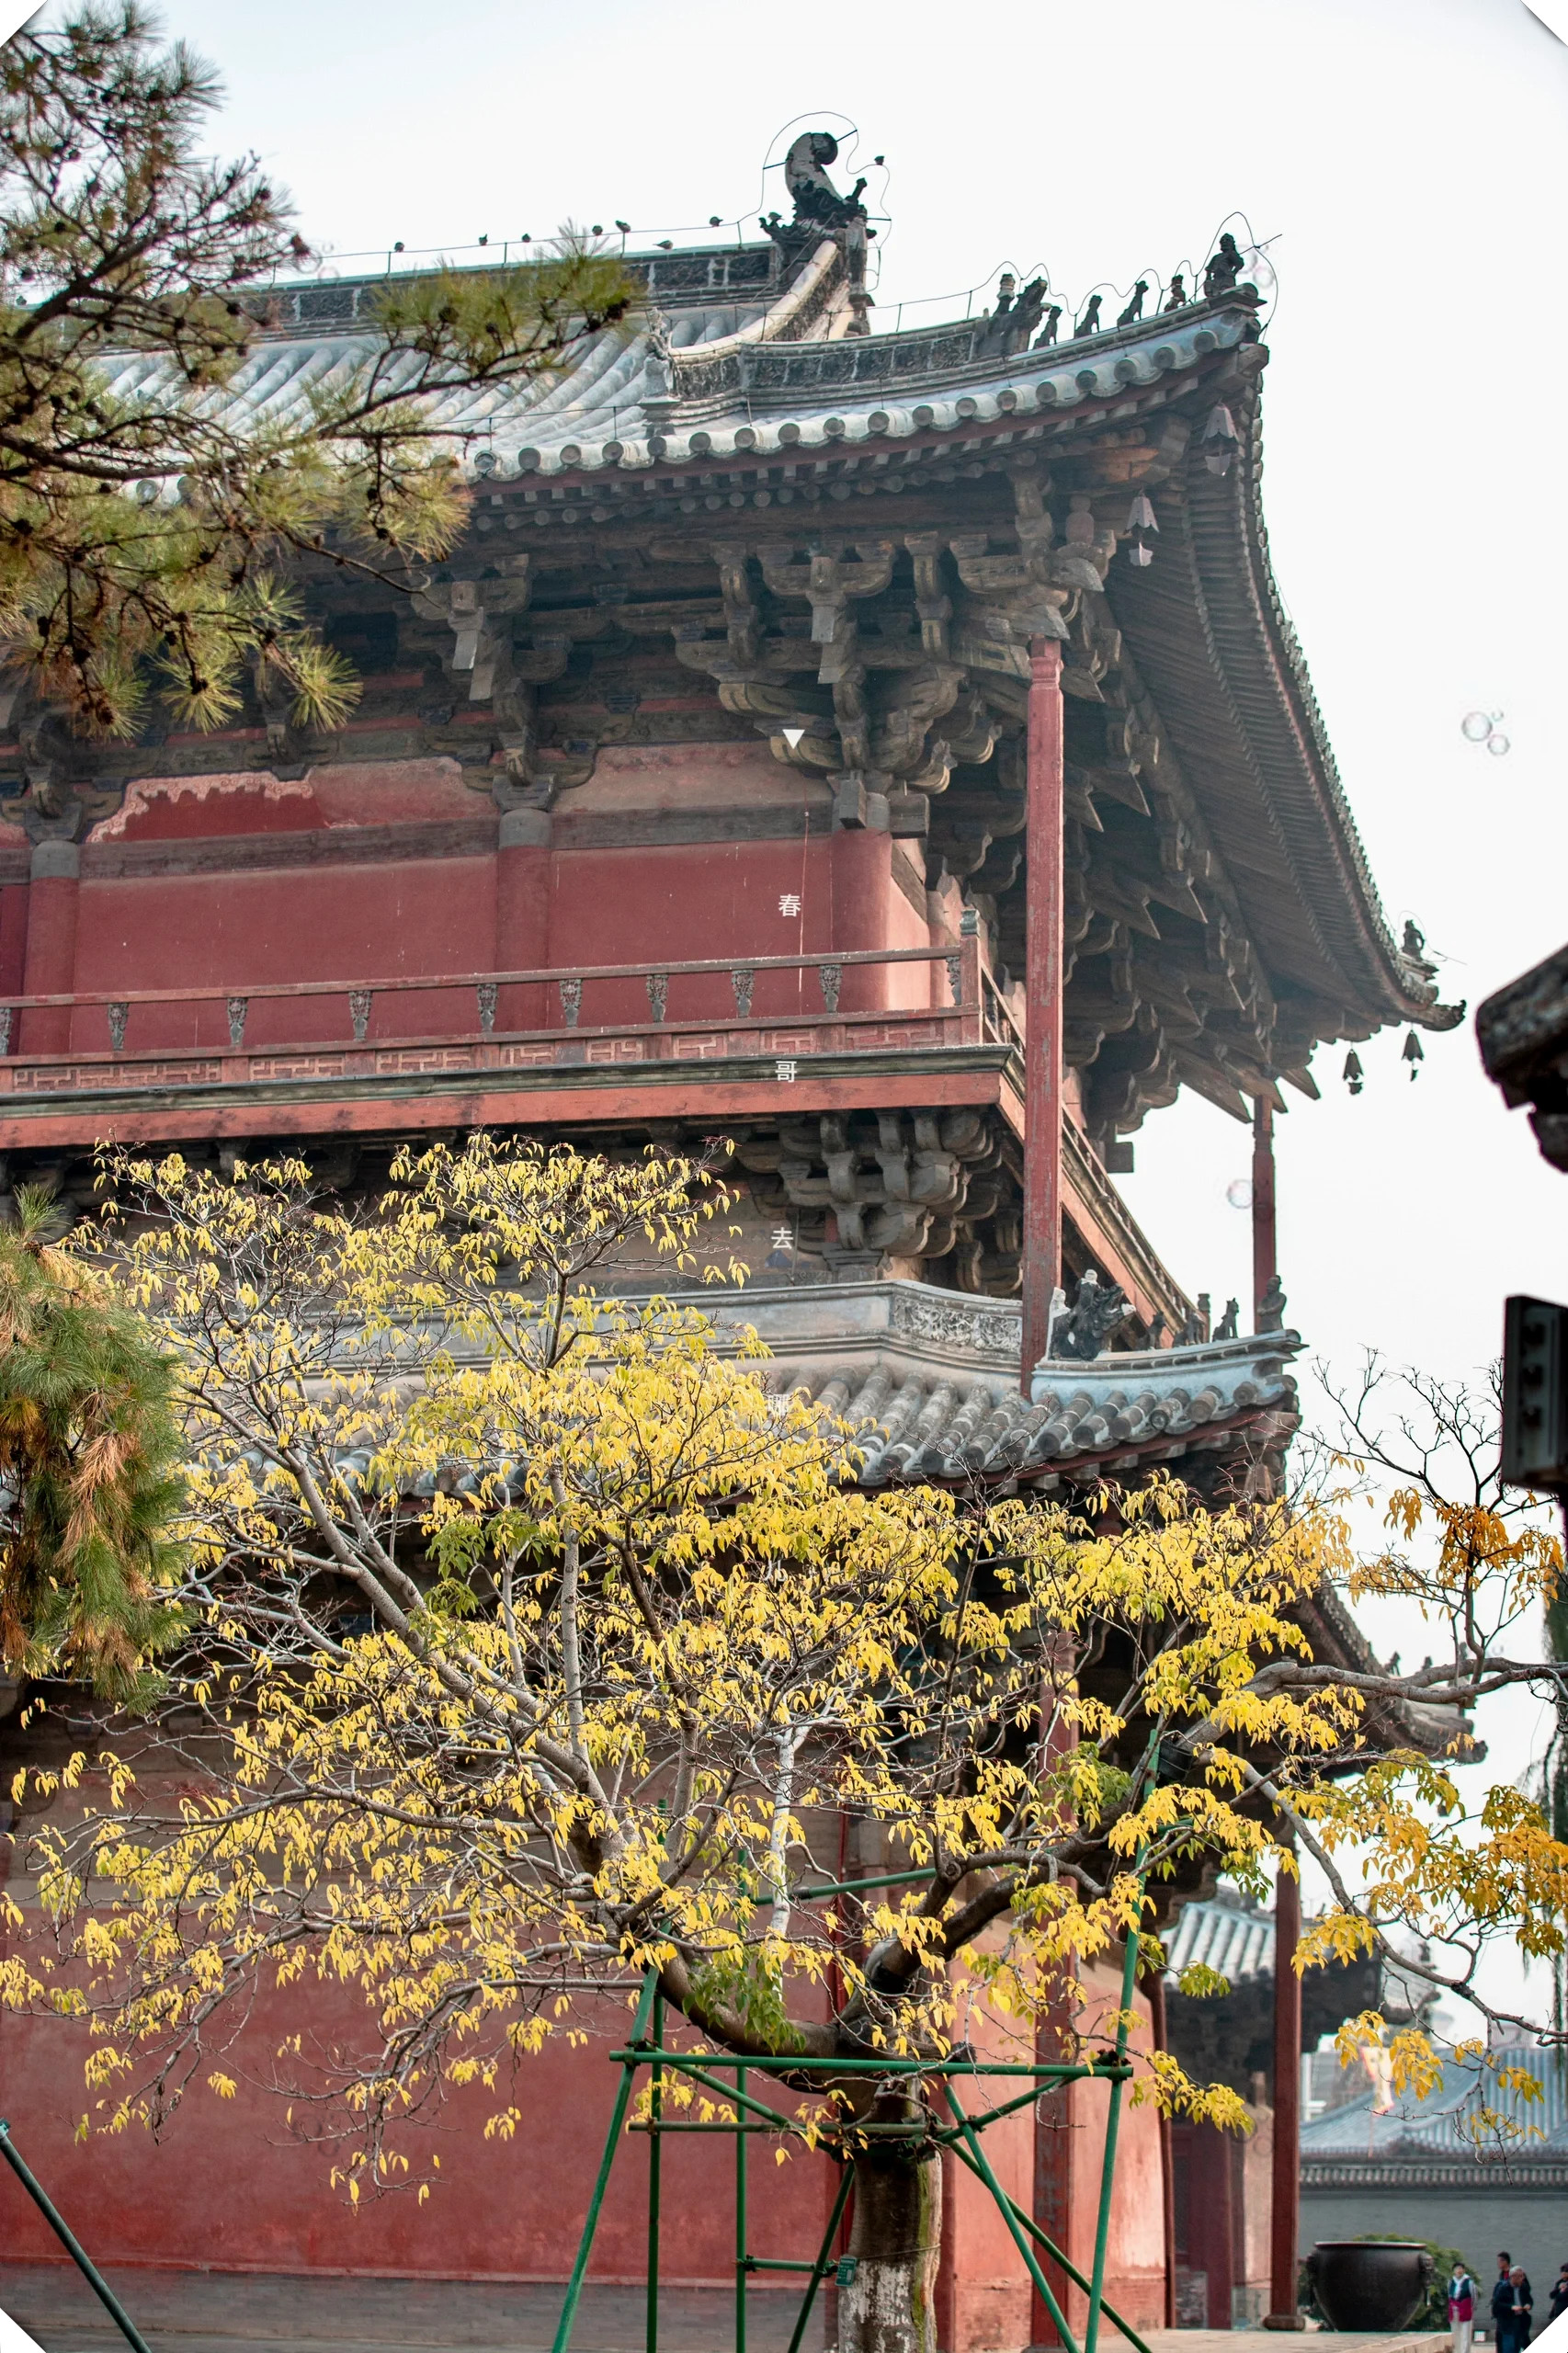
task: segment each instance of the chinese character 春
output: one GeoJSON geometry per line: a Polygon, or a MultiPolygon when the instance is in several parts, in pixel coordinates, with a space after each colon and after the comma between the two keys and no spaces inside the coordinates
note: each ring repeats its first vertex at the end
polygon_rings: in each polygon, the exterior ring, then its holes
{"type": "Polygon", "coordinates": [[[781,916],[797,916],[801,914],[802,903],[801,894],[787,892],[780,895],[778,907],[781,916]]]}

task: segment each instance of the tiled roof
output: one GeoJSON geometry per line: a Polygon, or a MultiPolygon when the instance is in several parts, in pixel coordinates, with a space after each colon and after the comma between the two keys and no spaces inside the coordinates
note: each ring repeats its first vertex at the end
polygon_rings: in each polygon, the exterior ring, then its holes
{"type": "MultiPolygon", "coordinates": [[[[1038,351],[1000,352],[984,319],[885,335],[846,337],[840,249],[830,239],[772,301],[739,299],[674,308],[664,314],[672,356],[666,371],[645,322],[586,337],[565,371],[534,381],[460,393],[431,403],[434,421],[466,442],[465,465],[494,480],[675,462],[763,457],[1047,415],[1157,385],[1256,335],[1250,301],[1191,304],[1187,311],[1038,351]]],[[[362,296],[386,281],[332,285],[331,323],[261,336],[243,366],[210,401],[232,405],[251,422],[299,423],[308,418],[312,395],[333,389],[376,349],[362,296]]],[[[152,355],[126,358],[110,388],[122,400],[176,388],[170,364],[152,355]]]]}
{"type": "Polygon", "coordinates": [[[1362,2093],[1302,2127],[1301,2140],[1302,2161],[1423,2153],[1498,2154],[1511,2143],[1478,2121],[1483,2107],[1529,2138],[1512,2142],[1520,2157],[1543,2150],[1568,2152],[1568,2088],[1555,2053],[1530,2046],[1499,2048],[1491,2054],[1494,2067],[1475,2060],[1445,2059],[1442,2087],[1422,2097],[1412,2091],[1395,2094],[1392,2112],[1373,2116],[1374,2092],[1369,2083],[1362,2093]],[[1535,2100],[1500,2082],[1496,2069],[1523,2068],[1541,2086],[1541,2097],[1535,2100]]]}
{"type": "Polygon", "coordinates": [[[756,1371],[771,1393],[804,1395],[856,1431],[862,1486],[901,1482],[1014,1481],[1042,1493],[1198,1454],[1234,1449],[1244,1459],[1283,1447],[1297,1426],[1296,1389],[1286,1367],[1303,1344],[1296,1333],[1268,1334],[1188,1347],[1105,1356],[1090,1363],[1047,1362],[1036,1371],[1033,1400],[1023,1399],[1017,1382],[1020,1315],[1017,1302],[983,1300],[914,1282],[880,1280],[796,1288],[748,1287],[738,1299],[700,1298],[719,1327],[719,1346],[752,1332],[769,1350],[756,1371]]]}
{"type": "MultiPolygon", "coordinates": [[[[513,488],[537,524],[582,519],[580,498],[604,493],[603,520],[660,468],[712,473],[701,494],[680,481],[683,509],[746,510],[790,505],[797,487],[774,476],[795,464],[831,477],[831,495],[903,494],[915,479],[898,460],[908,454],[974,468],[1021,443],[1058,448],[1075,429],[1139,415],[1152,430],[1187,396],[1178,438],[1204,414],[1221,362],[1239,455],[1223,478],[1210,475],[1194,442],[1185,462],[1187,499],[1165,503],[1159,563],[1118,576],[1107,597],[1196,785],[1255,939],[1267,939],[1289,990],[1333,1007],[1335,1023],[1405,1019],[1447,1029],[1460,1013],[1437,1005],[1430,968],[1408,959],[1389,932],[1293,633],[1272,578],[1260,508],[1256,377],[1266,360],[1251,288],[1049,347],[1008,351],[1006,324],[981,317],[887,335],[860,335],[844,249],[827,235],[782,286],[769,248],[626,259],[665,311],[661,324],[641,310],[621,325],[585,338],[568,367],[540,380],[430,396],[427,410],[473,478],[513,488]]],[[[388,280],[378,278],[293,290],[289,320],[261,335],[242,368],[208,402],[233,405],[237,422],[306,423],[313,396],[344,381],[375,349],[369,301],[388,280]]],[[[177,392],[163,360],[128,357],[111,381],[117,398],[177,392]]]]}
{"type": "MultiPolygon", "coordinates": [[[[504,479],[522,472],[618,464],[625,450],[647,462],[649,425],[641,404],[662,378],[646,313],[636,327],[610,327],[581,340],[567,368],[540,377],[430,398],[430,420],[460,442],[467,472],[504,479]],[[535,447],[528,466],[518,469],[518,451],[525,442],[535,447]]],[[[238,424],[296,426],[309,422],[315,399],[340,388],[378,349],[371,301],[387,280],[341,281],[321,290],[322,324],[307,307],[296,329],[259,335],[243,365],[205,403],[216,413],[230,410],[238,424]]],[[[708,298],[665,312],[663,321],[677,372],[685,358],[722,358],[774,337],[792,336],[833,324],[832,292],[842,265],[837,246],[825,244],[787,289],[764,301],[747,290],[717,304],[708,298]]],[[[161,354],[126,355],[109,381],[115,398],[130,401],[177,392],[177,369],[161,354]]],[[[421,375],[426,363],[412,352],[388,365],[383,377],[389,392],[421,375]]]]}
{"type": "MultiPolygon", "coordinates": [[[[1282,1446],[1297,1426],[1296,1390],[1286,1366],[1302,1344],[1295,1334],[1272,1334],[1196,1347],[1105,1356],[1090,1363],[1047,1362],[1036,1370],[1029,1401],[1018,1392],[1016,1371],[928,1368],[910,1362],[894,1345],[866,1361],[788,1363],[770,1374],[771,1385],[803,1392],[855,1429],[862,1454],[861,1484],[902,1481],[1016,1480],[1051,1491],[1064,1477],[1074,1483],[1227,1449],[1253,1454],[1282,1446]]],[[[934,1318],[963,1304],[922,1287],[934,1318]]],[[[1017,1309],[999,1302],[986,1311],[1000,1323],[1011,1313],[1011,1335],[1017,1336],[1017,1309]]]]}
{"type": "Polygon", "coordinates": [[[1233,1988],[1245,1980],[1274,1977],[1276,1929],[1272,1913],[1215,1899],[1184,1904],[1164,1941],[1167,1959],[1166,1979],[1173,1986],[1187,1968],[1199,1964],[1221,1974],[1233,1988]]]}

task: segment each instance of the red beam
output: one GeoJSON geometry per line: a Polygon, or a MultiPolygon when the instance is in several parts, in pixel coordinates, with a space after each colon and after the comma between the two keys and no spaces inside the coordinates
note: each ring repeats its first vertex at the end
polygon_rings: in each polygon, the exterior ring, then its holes
{"type": "Polygon", "coordinates": [[[413,1083],[374,1082],[356,1096],[335,1095],[329,1085],[256,1093],[231,1103],[208,1091],[197,1101],[171,1099],[145,1108],[90,1102],[67,1111],[47,1101],[31,1115],[0,1108],[0,1151],[254,1136],[310,1136],[473,1127],[632,1125],[648,1120],[753,1119],[836,1111],[994,1106],[1006,1090],[1001,1070],[972,1067],[947,1073],[927,1067],[863,1075],[844,1073],[811,1074],[802,1057],[798,1082],[703,1077],[700,1064],[648,1064],[653,1084],[630,1082],[624,1073],[590,1073],[576,1086],[562,1085],[557,1073],[541,1073],[539,1086],[508,1085],[506,1073],[471,1075],[460,1088],[443,1074],[423,1089],[413,1083]]]}
{"type": "Polygon", "coordinates": [[[1063,719],[1060,647],[1051,640],[1035,640],[1031,647],[1028,750],[1025,1153],[1021,1387],[1028,1396],[1033,1367],[1045,1353],[1051,1298],[1061,1276],[1062,1172],[1063,719]]]}

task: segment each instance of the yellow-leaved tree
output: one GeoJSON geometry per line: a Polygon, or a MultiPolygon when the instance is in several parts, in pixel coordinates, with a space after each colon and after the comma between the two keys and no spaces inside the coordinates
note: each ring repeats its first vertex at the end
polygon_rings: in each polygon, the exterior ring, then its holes
{"type": "MultiPolygon", "coordinates": [[[[160,1811],[120,1763],[78,1824],[36,1834],[43,1894],[71,1966],[17,1951],[0,1980],[6,1997],[93,2018],[90,2075],[105,2122],[163,2121],[193,2082],[226,2086],[220,2061],[258,1983],[334,1980],[363,1994],[362,2034],[336,2051],[316,2087],[341,2117],[338,2165],[353,2193],[405,2177],[412,2138],[452,2084],[481,2079],[509,2130],[511,2063],[571,2026],[585,1988],[628,1996],[647,1972],[700,2043],[735,2054],[819,2060],[944,2056],[964,2034],[963,1985],[978,1976],[1031,2057],[1037,2017],[1068,2018],[1071,2054],[1104,2058],[1115,2025],[1080,1999],[1085,1966],[1143,1934],[1160,1879],[1217,1864],[1261,1886],[1286,1824],[1326,1858],[1349,1835],[1382,1841],[1378,1901],[1414,1919],[1430,1895],[1407,1835],[1449,1802],[1440,1770],[1416,1756],[1368,1763],[1360,1678],[1314,1665],[1301,1613],[1320,1584],[1349,1568],[1336,1521],[1270,1503],[1208,1510],[1172,1482],[1055,1505],[858,1483],[854,1431],[825,1422],[756,1351],[721,1348],[699,1300],[620,1300],[594,1285],[631,1243],[687,1273],[700,1225],[728,1207],[722,1179],[680,1158],[617,1164],[484,1138],[401,1158],[380,1202],[348,1211],[288,1163],[217,1175],[120,1160],[110,1171],[119,1216],[89,1239],[176,1358],[190,1458],[184,1516],[191,1636],[158,1737],[199,1791],[160,1811]],[[824,1903],[847,1819],[866,1879],[908,1878],[824,1903]]],[[[855,2273],[840,2302],[844,2347],[930,2353],[940,2209],[934,2144],[938,2084],[817,2068],[797,2083],[799,2131],[833,2141],[856,2168],[855,2273]]],[[[1516,1822],[1487,1848],[1493,1903],[1552,1934],[1564,1851],[1516,1822]]],[[[1240,2102],[1153,2054],[1140,2089],[1190,2114],[1239,2124],[1240,2102]]],[[[1376,1908],[1344,1877],[1331,1944],[1381,1934],[1376,1908]]]]}

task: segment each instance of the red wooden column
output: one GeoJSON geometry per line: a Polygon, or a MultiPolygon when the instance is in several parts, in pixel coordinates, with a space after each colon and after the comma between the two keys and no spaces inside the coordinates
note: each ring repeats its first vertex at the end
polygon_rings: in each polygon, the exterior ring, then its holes
{"type": "Polygon", "coordinates": [[[1294,1874],[1281,1868],[1276,1880],[1276,1942],[1274,2030],[1274,2104],[1271,2195],[1271,2305],[1265,2325],[1271,2329],[1301,2329],[1305,2324],[1297,2310],[1297,2248],[1300,2180],[1301,1983],[1293,1965],[1300,1932],[1300,1881],[1294,1874]]]}
{"type": "MultiPolygon", "coordinates": [[[[496,870],[495,958],[497,970],[540,969],[550,964],[551,818],[543,809],[526,807],[503,813],[500,819],[496,870]]],[[[500,990],[494,1026],[502,1030],[548,1026],[554,1017],[542,984],[522,984],[500,990]]]]}
{"type": "Polygon", "coordinates": [[[1060,1280],[1062,1203],[1063,716],[1060,646],[1051,639],[1032,642],[1028,742],[1026,1046],[1021,1388],[1028,1396],[1033,1367],[1045,1351],[1051,1296],[1060,1280]]]}
{"type": "MultiPolygon", "coordinates": [[[[1160,2113],[1159,2133],[1165,2251],[1165,2295],[1163,2326],[1171,2330],[1176,2326],[1176,2230],[1175,2177],[1172,2121],[1168,2112],[1160,2113]]],[[[1151,2043],[1155,2052],[1165,2052],[1169,2048],[1164,1971],[1156,1968],[1146,1979],[1151,2015],[1151,2043]]]]}
{"type": "Polygon", "coordinates": [[[1273,1145],[1273,1108],[1267,1099],[1260,1095],[1255,1103],[1252,1215],[1254,1330],[1259,1329],[1264,1296],[1278,1269],[1277,1247],[1275,1164],[1273,1145]]]}
{"type": "MultiPolygon", "coordinates": [[[[23,991],[28,995],[67,995],[74,990],[80,861],[77,845],[55,839],[36,844],[31,854],[23,991]]],[[[24,1054],[63,1055],[71,1050],[72,1013],[69,1007],[34,1009],[22,1015],[18,1051],[24,1054]]]]}

